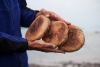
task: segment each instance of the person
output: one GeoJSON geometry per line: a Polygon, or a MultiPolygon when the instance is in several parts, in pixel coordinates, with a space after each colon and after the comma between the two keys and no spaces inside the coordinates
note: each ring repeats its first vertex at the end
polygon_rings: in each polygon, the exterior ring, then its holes
{"type": "Polygon", "coordinates": [[[39,10],[32,10],[27,7],[27,5],[26,0],[0,0],[0,67],[28,67],[28,60],[26,50],[35,50],[45,52],[50,52],[63,53],[63,51],[59,50],[57,50],[55,46],[53,45],[55,44],[49,43],[45,43],[44,41],[40,40],[36,40],[32,42],[28,41],[24,38],[22,38],[21,31],[21,27],[29,27],[32,22],[36,17],[40,15],[44,15],[52,20],[58,20],[66,22],[67,24],[71,24],[70,23],[66,21],[59,16],[53,12],[43,9],[42,8],[39,12],[39,10]]]}

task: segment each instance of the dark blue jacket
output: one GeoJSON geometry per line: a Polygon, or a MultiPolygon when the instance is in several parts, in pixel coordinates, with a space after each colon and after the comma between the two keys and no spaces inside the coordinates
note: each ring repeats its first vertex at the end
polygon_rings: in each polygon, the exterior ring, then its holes
{"type": "Polygon", "coordinates": [[[21,31],[21,26],[26,27],[28,27],[35,18],[35,14],[39,11],[33,11],[27,8],[26,6],[27,4],[26,5],[26,0],[0,0],[0,67],[28,67],[28,62],[27,55],[26,51],[28,46],[28,43],[26,39],[22,38],[21,31]]]}

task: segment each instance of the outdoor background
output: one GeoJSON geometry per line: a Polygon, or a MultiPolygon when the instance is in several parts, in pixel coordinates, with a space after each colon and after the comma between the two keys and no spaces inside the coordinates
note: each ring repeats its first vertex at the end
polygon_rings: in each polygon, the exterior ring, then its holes
{"type": "MultiPolygon", "coordinates": [[[[100,0],[27,0],[27,6],[32,9],[35,10],[39,10],[43,8],[47,10],[48,10],[52,11],[56,13],[66,20],[71,22],[73,24],[79,27],[83,30],[85,37],[85,43],[83,47],[83,48],[78,51],[71,53],[62,54],[58,53],[47,53],[36,51],[26,51],[28,52],[28,56],[29,64],[35,64],[50,65],[54,64],[55,65],[59,64],[61,62],[67,62],[71,61],[76,62],[87,62],[96,63],[100,63],[100,0]]],[[[22,28],[22,33],[24,38],[25,36],[25,35],[27,28],[22,28]]]]}

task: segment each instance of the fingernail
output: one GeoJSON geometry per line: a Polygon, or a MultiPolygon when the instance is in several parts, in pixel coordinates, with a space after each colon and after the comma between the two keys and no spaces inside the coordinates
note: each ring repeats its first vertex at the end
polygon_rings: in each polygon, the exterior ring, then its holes
{"type": "Polygon", "coordinates": [[[71,24],[71,22],[65,21],[67,24],[71,24]]]}
{"type": "Polygon", "coordinates": [[[49,14],[46,14],[46,17],[49,17],[49,14]]]}
{"type": "Polygon", "coordinates": [[[53,47],[57,47],[54,45],[53,43],[53,47]]]}

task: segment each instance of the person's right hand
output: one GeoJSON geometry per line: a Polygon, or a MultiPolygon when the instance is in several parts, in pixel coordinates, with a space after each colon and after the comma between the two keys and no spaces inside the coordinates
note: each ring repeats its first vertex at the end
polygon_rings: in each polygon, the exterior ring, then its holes
{"type": "Polygon", "coordinates": [[[59,53],[63,53],[65,52],[57,49],[56,50],[56,46],[55,45],[51,43],[47,43],[42,40],[37,40],[33,41],[28,41],[28,50],[36,50],[44,52],[52,52],[59,53]]]}
{"type": "Polygon", "coordinates": [[[69,25],[72,24],[70,22],[66,21],[57,14],[54,12],[43,9],[41,9],[36,15],[37,18],[39,15],[43,15],[49,18],[50,20],[55,21],[62,21],[69,25]]]}

